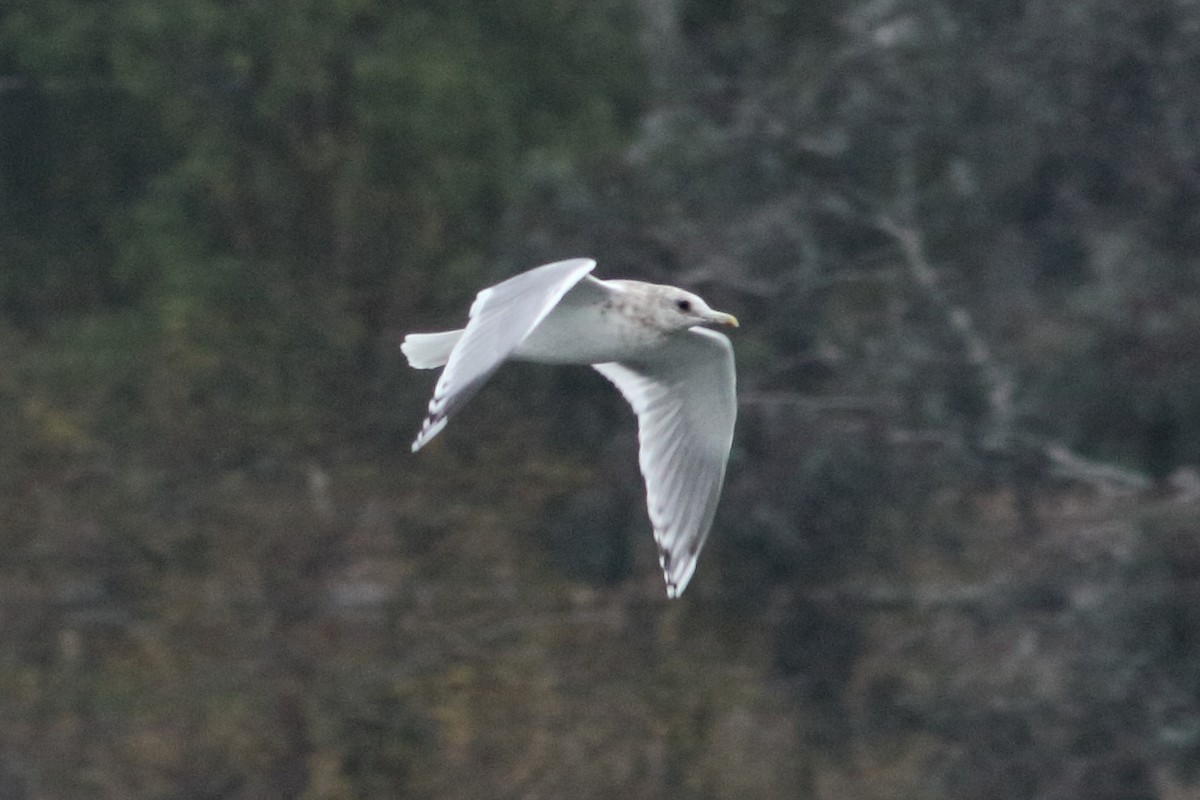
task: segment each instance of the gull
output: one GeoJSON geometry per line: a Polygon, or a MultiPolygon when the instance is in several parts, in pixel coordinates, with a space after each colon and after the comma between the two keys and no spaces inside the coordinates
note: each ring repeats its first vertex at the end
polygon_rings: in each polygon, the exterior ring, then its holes
{"type": "Polygon", "coordinates": [[[698,296],[678,288],[630,280],[599,280],[590,275],[597,263],[592,259],[576,258],[537,267],[480,291],[470,309],[467,327],[449,332],[408,334],[400,346],[411,367],[424,370],[443,367],[421,428],[412,446],[413,453],[424,447],[507,359],[552,364],[590,365],[613,384],[632,407],[638,421],[639,463],[646,487],[648,511],[669,598],[678,597],[688,585],[713,521],[731,446],[737,410],[733,350],[727,337],[702,325],[739,326],[733,315],[713,310],[698,296]]]}

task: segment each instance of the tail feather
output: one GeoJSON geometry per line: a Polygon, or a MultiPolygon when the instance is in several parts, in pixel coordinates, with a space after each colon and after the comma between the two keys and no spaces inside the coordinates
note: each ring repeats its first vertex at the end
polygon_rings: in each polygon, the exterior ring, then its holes
{"type": "Polygon", "coordinates": [[[407,335],[401,345],[401,350],[407,358],[410,366],[417,369],[432,369],[444,366],[449,358],[451,352],[463,333],[463,329],[444,332],[427,334],[412,333],[407,335]]]}

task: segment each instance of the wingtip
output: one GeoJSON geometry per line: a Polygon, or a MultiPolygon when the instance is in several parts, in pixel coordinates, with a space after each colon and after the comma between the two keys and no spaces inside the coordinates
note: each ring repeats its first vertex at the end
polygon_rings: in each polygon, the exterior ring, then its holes
{"type": "Polygon", "coordinates": [[[669,599],[676,599],[680,597],[687,585],[690,576],[685,576],[682,581],[677,580],[677,576],[673,575],[670,569],[670,557],[668,552],[664,549],[660,554],[660,563],[666,584],[666,591],[669,599]]]}
{"type": "Polygon", "coordinates": [[[430,416],[425,421],[418,435],[411,445],[411,452],[416,453],[427,444],[439,433],[444,429],[447,421],[445,417],[437,416],[430,416]]]}

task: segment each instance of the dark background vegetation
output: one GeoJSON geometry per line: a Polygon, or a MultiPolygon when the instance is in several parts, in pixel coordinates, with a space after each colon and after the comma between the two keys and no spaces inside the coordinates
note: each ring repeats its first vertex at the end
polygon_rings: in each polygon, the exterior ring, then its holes
{"type": "Polygon", "coordinates": [[[298,0],[45,0],[6,3],[0,17],[0,790],[4,798],[1183,798],[1200,796],[1200,399],[1200,5],[1184,0],[812,0],[511,0],[298,0]],[[631,415],[610,387],[588,370],[507,367],[426,452],[408,454],[434,376],[407,370],[396,346],[405,332],[457,326],[477,289],[546,260],[593,254],[601,275],[686,284],[739,317],[740,423],[717,527],[683,600],[666,601],[642,505],[631,415]]]}

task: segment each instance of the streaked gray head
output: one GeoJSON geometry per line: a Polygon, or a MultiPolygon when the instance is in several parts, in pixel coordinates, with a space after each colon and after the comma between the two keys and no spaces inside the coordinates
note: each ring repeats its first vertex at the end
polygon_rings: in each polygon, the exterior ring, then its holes
{"type": "Polygon", "coordinates": [[[695,294],[676,287],[632,281],[610,281],[622,285],[628,294],[631,310],[645,318],[648,323],[661,330],[668,331],[684,330],[699,325],[719,325],[737,327],[739,323],[733,315],[712,309],[704,300],[695,294]]]}

